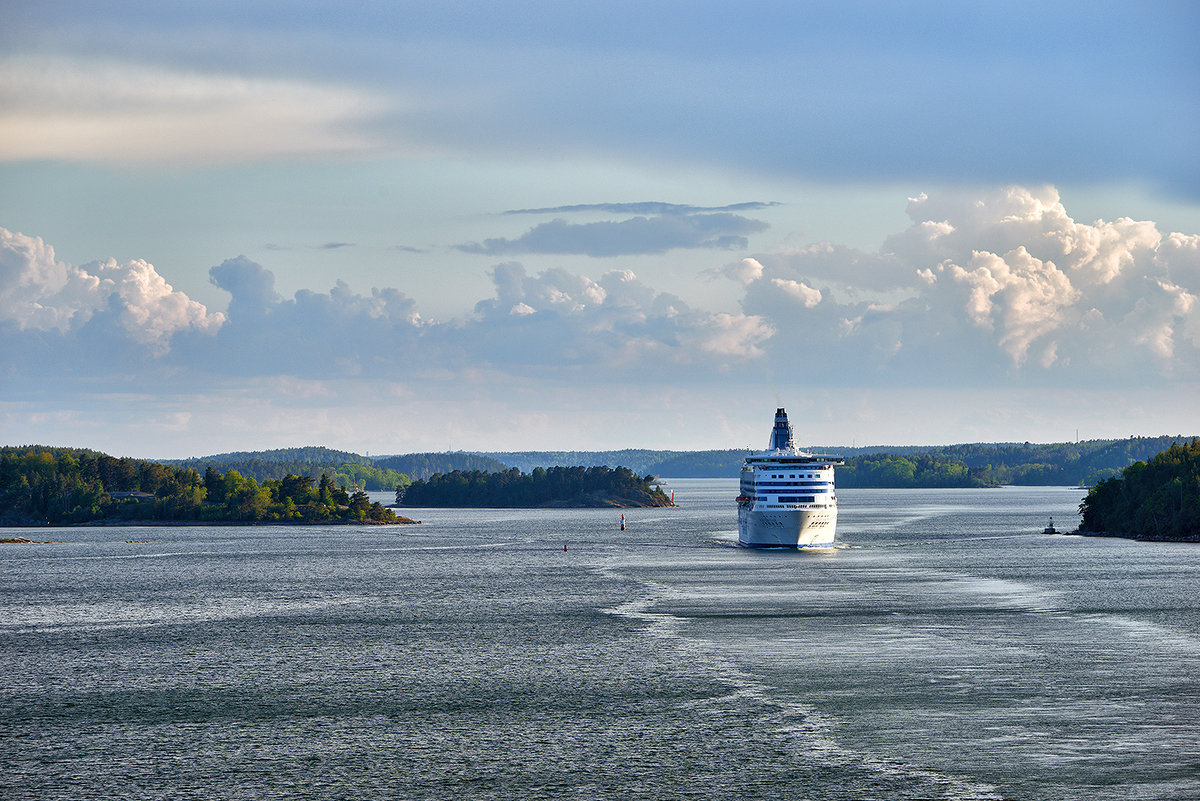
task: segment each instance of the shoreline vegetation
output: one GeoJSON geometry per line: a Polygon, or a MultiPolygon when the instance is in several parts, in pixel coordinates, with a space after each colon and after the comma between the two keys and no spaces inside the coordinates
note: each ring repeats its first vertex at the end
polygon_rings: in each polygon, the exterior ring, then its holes
{"type": "MultiPolygon", "coordinates": [[[[155,461],[113,457],[90,450],[30,445],[0,447],[0,526],[147,523],[416,523],[369,499],[365,489],[396,491],[397,506],[534,507],[670,505],[665,495],[653,496],[652,476],[683,478],[736,478],[747,450],[669,451],[634,449],[611,451],[445,452],[372,457],[317,447],[230,453],[184,460],[155,461]]],[[[1187,438],[1161,436],[1048,444],[984,443],[929,447],[808,448],[839,453],[847,463],[836,472],[839,488],[971,488],[1005,486],[1101,486],[1134,487],[1139,479],[1128,482],[1126,472],[1171,450],[1187,438]]],[[[1192,538],[1200,535],[1168,516],[1169,504],[1160,499],[1135,523],[1120,522],[1120,515],[1096,523],[1089,517],[1087,533],[1099,533],[1099,527],[1141,538],[1192,538]]],[[[1181,476],[1173,491],[1178,513],[1189,507],[1195,479],[1181,476]]]]}
{"type": "MultiPolygon", "coordinates": [[[[736,478],[748,449],[681,451],[638,449],[593,451],[448,452],[369,456],[315,447],[231,453],[161,463],[191,468],[202,474],[209,467],[222,472],[233,470],[261,482],[292,474],[320,476],[323,472],[350,490],[391,491],[414,480],[457,471],[499,473],[515,468],[527,474],[537,468],[584,466],[626,467],[636,473],[672,478],[736,478]]],[[[1187,442],[1190,438],[1177,435],[1045,444],[1027,443],[978,443],[938,446],[805,447],[810,452],[839,454],[847,463],[836,471],[839,488],[932,488],[1014,486],[1091,486],[1139,460],[1146,460],[1177,442],[1187,442]]]]}
{"type": "Polygon", "coordinates": [[[397,488],[396,507],[511,508],[633,508],[674,506],[673,500],[657,485],[653,475],[639,476],[627,467],[536,467],[527,474],[514,467],[502,472],[454,471],[416,480],[406,487],[397,488]]]}
{"type": "Polygon", "coordinates": [[[87,450],[31,446],[23,448],[9,447],[0,448],[0,524],[4,526],[281,523],[286,524],[397,524],[418,522],[398,516],[360,490],[350,492],[323,473],[318,483],[312,476],[289,475],[260,483],[231,469],[223,474],[209,466],[202,475],[194,469],[126,458],[118,458],[87,450]]]}
{"type": "Polygon", "coordinates": [[[1080,505],[1081,524],[1074,534],[1089,536],[1110,536],[1146,541],[1173,542],[1200,542],[1200,438],[1193,438],[1188,444],[1175,444],[1144,462],[1138,461],[1123,469],[1120,474],[1094,485],[1080,505]]]}

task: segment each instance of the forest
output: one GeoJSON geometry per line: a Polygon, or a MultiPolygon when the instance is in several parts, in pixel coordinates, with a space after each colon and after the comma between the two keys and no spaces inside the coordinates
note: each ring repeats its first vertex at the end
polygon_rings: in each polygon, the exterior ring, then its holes
{"type": "MultiPolygon", "coordinates": [[[[804,447],[807,452],[844,456],[846,465],[837,469],[837,485],[845,487],[979,487],[1005,485],[1088,486],[1112,476],[1135,461],[1147,459],[1175,442],[1187,440],[1179,435],[1045,444],[1023,443],[976,443],[942,446],[804,447]]],[[[749,449],[693,451],[663,451],[629,449],[617,451],[511,452],[481,454],[527,471],[534,467],[571,464],[604,465],[624,464],[638,472],[673,478],[736,477],[749,449]]]]}
{"type": "Polygon", "coordinates": [[[409,477],[379,460],[349,452],[320,447],[303,447],[254,452],[237,452],[180,460],[162,460],[163,464],[189,468],[201,473],[210,467],[220,471],[234,470],[244,477],[261,482],[273,479],[281,479],[288,475],[315,476],[326,474],[337,484],[351,490],[392,491],[399,485],[408,484],[409,477]]]}
{"type": "MultiPolygon", "coordinates": [[[[313,447],[221,454],[202,458],[159,462],[115,457],[83,449],[7,446],[0,459],[0,523],[80,522],[112,519],[313,521],[365,519],[387,521],[390,511],[369,502],[364,490],[404,491],[416,477],[408,505],[491,505],[494,497],[516,497],[521,504],[588,503],[587,493],[627,493],[631,503],[647,503],[648,484],[638,474],[677,477],[736,477],[748,450],[668,451],[642,449],[484,453],[417,453],[372,458],[344,451],[313,447]],[[614,473],[620,463],[623,477],[647,485],[636,490],[630,486],[582,488],[555,473],[558,486],[547,480],[551,471],[604,469],[614,473]],[[483,499],[414,503],[424,493],[461,494],[464,485],[483,499]]],[[[991,443],[912,447],[806,448],[811,451],[845,456],[836,478],[839,488],[980,487],[1004,485],[1094,485],[1119,476],[1131,465],[1147,463],[1187,438],[1162,436],[1047,444],[991,443]]],[[[1180,477],[1184,498],[1188,493],[1185,477],[1180,477]]],[[[1152,519],[1166,519],[1160,509],[1152,519]]]]}
{"type": "MultiPolygon", "coordinates": [[[[678,478],[736,477],[749,449],[689,451],[630,449],[607,451],[546,451],[413,453],[372,457],[325,448],[309,447],[256,452],[241,452],[164,462],[202,472],[209,466],[221,471],[234,470],[259,482],[286,476],[328,474],[335,482],[350,489],[391,490],[434,475],[475,471],[495,473],[515,468],[529,474],[535,468],[624,465],[636,473],[678,478]]],[[[1135,461],[1148,459],[1185,436],[1159,436],[1044,444],[1024,443],[975,443],[941,446],[806,447],[807,452],[837,454],[846,460],[836,473],[839,487],[980,487],[1006,485],[1089,486],[1112,476],[1135,461]]]]}
{"type": "Polygon", "coordinates": [[[1132,537],[1137,539],[1177,541],[1200,541],[1200,438],[1193,438],[1189,443],[1173,445],[1144,462],[1139,461],[1127,467],[1118,475],[1098,483],[1090,489],[1080,506],[1081,517],[1080,532],[1132,537]]]}
{"type": "Polygon", "coordinates": [[[351,492],[324,473],[319,481],[310,476],[289,475],[260,482],[231,469],[222,474],[209,466],[202,475],[195,469],[130,458],[119,458],[88,450],[32,446],[0,448],[0,525],[36,525],[111,522],[178,521],[229,522],[369,522],[384,523],[407,522],[360,490],[351,492]]]}
{"type": "Polygon", "coordinates": [[[409,487],[397,489],[397,505],[415,507],[487,507],[496,508],[567,507],[643,507],[672,505],[670,498],[654,482],[653,475],[639,476],[627,467],[538,467],[526,475],[515,467],[501,472],[457,471],[416,480],[409,487]]]}
{"type": "MultiPolygon", "coordinates": [[[[380,457],[374,461],[376,466],[405,474],[413,479],[426,479],[437,473],[449,473],[455,471],[470,471],[499,472],[507,470],[512,465],[487,455],[459,452],[445,453],[417,453],[380,457]]],[[[395,489],[394,485],[385,489],[395,489]]],[[[396,482],[407,484],[407,479],[403,482],[396,482]]]]}

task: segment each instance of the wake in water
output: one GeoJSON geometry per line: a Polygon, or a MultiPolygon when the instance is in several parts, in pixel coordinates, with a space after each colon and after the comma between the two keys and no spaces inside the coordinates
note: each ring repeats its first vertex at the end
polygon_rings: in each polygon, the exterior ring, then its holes
{"type": "Polygon", "coordinates": [[[994,801],[1002,798],[993,786],[843,747],[833,736],[836,720],[793,698],[781,698],[778,690],[738,666],[731,658],[721,655],[719,645],[687,634],[688,619],[657,609],[683,596],[664,583],[636,579],[607,567],[596,571],[607,578],[625,582],[635,581],[645,589],[646,595],[600,611],[638,623],[641,635],[660,641],[677,653],[679,659],[731,688],[727,695],[681,702],[680,707],[694,712],[727,715],[754,722],[757,729],[774,744],[775,753],[768,758],[790,760],[799,765],[815,763],[831,769],[851,785],[797,788],[808,798],[841,797],[841,791],[850,790],[849,797],[878,797],[879,792],[892,799],[919,799],[940,798],[967,801],[994,801]],[[850,789],[858,783],[862,790],[850,789]]]}

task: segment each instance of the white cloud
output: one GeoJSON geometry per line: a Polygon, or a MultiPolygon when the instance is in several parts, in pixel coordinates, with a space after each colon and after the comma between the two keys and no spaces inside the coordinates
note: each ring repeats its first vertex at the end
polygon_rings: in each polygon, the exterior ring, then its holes
{"type": "MultiPolygon", "coordinates": [[[[771,381],[784,395],[800,382],[842,389],[881,385],[936,393],[969,386],[985,392],[1003,387],[1140,385],[1153,394],[1195,384],[1200,354],[1200,235],[1160,233],[1151,222],[1076,223],[1049,191],[1010,188],[979,198],[930,197],[915,204],[912,226],[889,241],[893,250],[870,254],[824,243],[740,261],[722,271],[743,287],[741,305],[704,311],[655,288],[626,268],[592,277],[559,267],[535,272],[511,261],[491,268],[492,296],[478,301],[471,316],[440,322],[426,320],[413,300],[394,287],[359,292],[339,280],[326,292],[301,289],[288,299],[276,292],[273,272],[241,256],[211,269],[212,283],[231,294],[227,315],[216,314],[174,290],[149,263],[107,261],[76,267],[60,262],[46,242],[0,229],[0,322],[7,345],[0,368],[16,403],[57,392],[67,396],[85,383],[89,392],[160,394],[166,382],[179,394],[216,387],[233,398],[240,390],[338,416],[337,409],[361,407],[358,393],[382,392],[372,408],[413,406],[437,394],[448,403],[459,390],[484,406],[501,391],[514,415],[525,404],[552,405],[567,384],[594,409],[618,387],[633,404],[655,392],[711,394],[722,376],[771,381]],[[401,398],[391,389],[399,380],[407,390],[401,398]]],[[[187,411],[183,401],[164,415],[187,411]]]]}
{"type": "Polygon", "coordinates": [[[132,342],[145,346],[158,355],[167,352],[172,336],[183,331],[214,333],[226,321],[222,313],[209,313],[205,306],[174,290],[150,264],[142,260],[119,264],[113,259],[77,267],[56,261],[53,248],[40,239],[0,228],[0,321],[12,323],[19,329],[66,332],[79,329],[96,318],[111,315],[116,318],[113,326],[132,342]]]}
{"type": "MultiPolygon", "coordinates": [[[[1123,326],[1132,332],[1136,343],[1147,347],[1153,355],[1162,360],[1171,360],[1176,351],[1176,329],[1181,323],[1189,330],[1195,331],[1196,326],[1197,296],[1176,285],[1157,279],[1154,284],[1159,291],[1149,291],[1137,300],[1133,308],[1122,321],[1123,326]]],[[[1191,345],[1200,344],[1193,339],[1191,345]]]]}
{"type": "Polygon", "coordinates": [[[151,347],[155,353],[164,353],[169,347],[169,341],[176,332],[191,329],[214,334],[225,322],[225,316],[219,312],[210,314],[204,305],[189,299],[184,293],[175,291],[156,271],[152,265],[142,260],[135,260],[122,265],[110,258],[105,262],[84,266],[93,268],[101,280],[101,287],[110,291],[108,302],[118,299],[119,319],[122,328],[132,340],[151,347]]]}
{"type": "Polygon", "coordinates": [[[101,295],[100,278],[70,265],[57,261],[52,247],[38,237],[32,237],[0,228],[0,319],[12,321],[21,329],[51,330],[67,331],[73,324],[85,322],[94,312],[101,295]]]}
{"type": "Polygon", "coordinates": [[[762,278],[764,271],[763,265],[755,258],[748,257],[733,263],[717,268],[707,269],[704,274],[712,278],[727,278],[746,286],[762,278]]]}
{"type": "Polygon", "coordinates": [[[509,311],[509,314],[515,316],[526,316],[537,313],[534,308],[523,302],[518,303],[513,305],[509,311]]]}
{"type": "Polygon", "coordinates": [[[806,308],[811,308],[819,304],[822,298],[821,292],[801,282],[788,279],[773,278],[770,283],[785,294],[797,300],[806,308]]]}
{"type": "Polygon", "coordinates": [[[866,364],[924,380],[982,380],[986,375],[1060,378],[1066,369],[1082,382],[1103,380],[1117,372],[1173,376],[1197,373],[1200,312],[1193,299],[1200,293],[1200,235],[1160,232],[1154,222],[1126,219],[1080,223],[1070,217],[1053,187],[1005,187],[980,194],[946,193],[909,200],[910,227],[888,238],[878,254],[861,253],[825,243],[755,256],[764,268],[763,277],[748,285],[744,311],[762,316],[781,331],[768,349],[774,363],[788,364],[787,342],[826,342],[826,352],[848,363],[866,364]],[[813,289],[813,279],[839,281],[837,297],[813,289]],[[806,300],[804,314],[794,314],[795,300],[806,300]]]}
{"type": "Polygon", "coordinates": [[[725,313],[719,313],[706,317],[693,339],[702,351],[721,356],[748,358],[760,357],[764,353],[759,346],[770,338],[774,333],[774,328],[761,317],[749,315],[736,315],[725,313]]]}
{"type": "Polygon", "coordinates": [[[605,380],[613,374],[642,370],[642,374],[696,380],[696,373],[684,374],[698,363],[719,370],[738,358],[761,356],[761,345],[774,331],[764,320],[750,315],[697,311],[672,294],[655,292],[628,269],[609,270],[597,280],[556,268],[529,276],[522,265],[510,262],[498,265],[491,271],[497,297],[476,303],[476,317],[453,329],[453,343],[500,369],[521,370],[523,365],[557,365],[562,369],[581,367],[593,372],[592,380],[605,380]]]}
{"type": "Polygon", "coordinates": [[[1066,323],[1062,313],[1080,296],[1064,273],[1057,269],[1052,262],[1044,262],[1033,257],[1022,246],[1002,256],[985,252],[972,252],[968,270],[954,264],[949,264],[949,273],[953,281],[969,286],[966,308],[972,320],[978,325],[998,332],[1000,346],[1008,352],[1015,364],[1023,364],[1031,344],[1039,337],[1049,334],[1066,323]]]}
{"type": "Polygon", "coordinates": [[[281,159],[304,155],[356,153],[377,150],[380,144],[365,132],[365,123],[387,110],[390,103],[362,89],[289,80],[194,72],[110,60],[62,57],[53,59],[11,58],[0,61],[0,160],[59,159],[124,163],[197,161],[215,163],[281,159]]]}

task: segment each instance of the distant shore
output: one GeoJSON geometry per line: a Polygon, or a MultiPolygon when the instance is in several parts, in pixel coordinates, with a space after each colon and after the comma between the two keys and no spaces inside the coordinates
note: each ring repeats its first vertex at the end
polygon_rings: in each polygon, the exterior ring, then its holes
{"type": "MultiPolygon", "coordinates": [[[[278,521],[222,521],[200,520],[118,520],[106,519],[74,523],[39,524],[35,523],[8,523],[0,524],[0,528],[69,528],[114,527],[173,528],[182,527],[235,526],[239,527],[258,526],[279,526],[283,527],[302,526],[326,527],[411,525],[422,523],[420,521],[398,515],[395,520],[378,520],[278,521]]],[[[36,542],[22,538],[0,538],[0,544],[5,543],[36,542]]]]}

